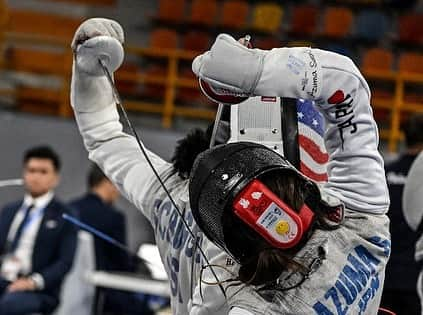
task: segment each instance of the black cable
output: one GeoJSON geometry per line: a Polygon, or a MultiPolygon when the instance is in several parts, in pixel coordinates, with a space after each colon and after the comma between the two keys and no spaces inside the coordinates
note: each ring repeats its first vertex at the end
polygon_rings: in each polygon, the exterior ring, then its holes
{"type": "MultiPolygon", "coordinates": [[[[171,202],[189,233],[194,240],[202,256],[208,265],[211,265],[208,259],[199,243],[197,238],[186,221],[183,215],[158,173],[148,156],[135,129],[130,121],[125,109],[122,104],[120,96],[116,89],[111,76],[106,66],[103,61],[99,58],[99,62],[111,86],[113,94],[115,101],[121,110],[127,123],[139,146],[146,160],[160,184],[169,198],[171,202]]],[[[220,281],[212,267],[210,269],[218,284],[223,294],[226,299],[226,294],[224,289],[220,282],[220,281]]]]}

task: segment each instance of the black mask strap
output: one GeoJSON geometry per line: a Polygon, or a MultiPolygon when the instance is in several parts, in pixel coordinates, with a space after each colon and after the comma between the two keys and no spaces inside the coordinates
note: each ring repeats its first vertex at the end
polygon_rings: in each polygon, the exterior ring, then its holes
{"type": "Polygon", "coordinates": [[[297,102],[297,99],[291,98],[281,98],[281,118],[282,130],[283,150],[285,158],[298,170],[300,169],[300,156],[298,134],[297,102]]]}

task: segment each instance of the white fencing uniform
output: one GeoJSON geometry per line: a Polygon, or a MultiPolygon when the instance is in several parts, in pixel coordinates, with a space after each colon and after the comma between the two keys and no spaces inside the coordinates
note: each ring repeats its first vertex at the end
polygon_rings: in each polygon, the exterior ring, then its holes
{"type": "Polygon", "coordinates": [[[265,51],[257,49],[247,49],[228,35],[220,35],[210,51],[196,58],[193,63],[193,70],[204,80],[217,87],[240,93],[255,95],[280,96],[314,100],[326,120],[325,146],[329,154],[328,181],[324,186],[324,194],[337,198],[345,204],[345,220],[339,229],[332,231],[316,230],[306,244],[296,255],[296,259],[306,265],[313,261],[313,253],[320,247],[324,248],[326,259],[299,287],[282,292],[278,287],[258,292],[251,287],[247,287],[227,302],[238,312],[243,309],[255,314],[376,314],[379,306],[383,285],[385,268],[390,252],[389,220],[385,214],[389,205],[389,199],[382,159],[378,151],[378,133],[370,105],[370,92],[366,81],[349,58],[331,52],[307,48],[282,48],[265,51]]]}
{"type": "MultiPolygon", "coordinates": [[[[74,66],[72,81],[71,98],[79,128],[91,160],[98,164],[126,197],[145,214],[154,227],[157,244],[171,283],[173,314],[227,314],[229,305],[235,311],[249,310],[255,314],[375,314],[379,303],[385,268],[390,249],[388,226],[389,222],[385,214],[389,203],[383,168],[383,161],[377,150],[378,135],[369,104],[370,92],[363,78],[349,59],[319,50],[300,48],[288,48],[259,53],[265,55],[256,87],[248,86],[248,75],[242,87],[257,94],[314,99],[320,107],[327,120],[326,145],[330,155],[329,168],[329,181],[325,186],[327,193],[343,201],[347,207],[345,223],[335,232],[317,231],[299,254],[311,253],[317,248],[325,248],[326,258],[321,266],[300,287],[280,294],[276,291],[277,303],[271,303],[249,287],[236,294],[229,288],[227,305],[218,286],[202,284],[204,300],[199,297],[199,275],[201,258],[191,238],[161,186],[142,155],[134,138],[123,132],[109,84],[104,76],[89,76],[74,66]],[[328,103],[329,98],[337,103],[328,103]]],[[[232,268],[232,262],[228,256],[204,238],[193,220],[188,200],[188,182],[172,172],[172,165],[148,151],[151,160],[193,231],[198,236],[211,263],[232,268]]],[[[222,280],[228,278],[220,268],[215,268],[222,280]]]]}

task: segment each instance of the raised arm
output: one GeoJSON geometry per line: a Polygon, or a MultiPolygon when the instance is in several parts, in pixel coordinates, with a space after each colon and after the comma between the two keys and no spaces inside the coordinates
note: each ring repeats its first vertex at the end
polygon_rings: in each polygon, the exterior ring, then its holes
{"type": "MultiPolygon", "coordinates": [[[[150,219],[150,213],[153,207],[149,205],[143,208],[143,203],[147,190],[150,186],[154,176],[145,159],[141,154],[140,148],[133,137],[123,132],[110,85],[100,68],[87,70],[93,57],[97,55],[103,55],[113,58],[120,58],[112,54],[116,53],[110,46],[114,40],[123,43],[124,37],[122,28],[117,22],[105,19],[90,19],[83,23],[76,32],[72,45],[75,55],[73,67],[71,89],[71,103],[74,110],[77,123],[90,159],[100,166],[108,177],[112,180],[123,194],[133,203],[150,219]]],[[[148,152],[149,156],[159,173],[170,165],[155,154],[148,152]]]]}
{"type": "Polygon", "coordinates": [[[359,211],[375,213],[384,213],[388,210],[389,200],[383,165],[383,160],[378,151],[378,132],[370,105],[370,90],[365,80],[355,65],[349,58],[331,52],[303,47],[299,48],[279,48],[268,51],[256,49],[248,49],[226,34],[218,36],[210,51],[196,58],[193,63],[193,71],[204,80],[222,91],[252,95],[276,96],[309,99],[314,101],[326,119],[325,145],[330,156],[328,167],[329,180],[326,186],[327,191],[344,202],[349,209],[359,211]]]}

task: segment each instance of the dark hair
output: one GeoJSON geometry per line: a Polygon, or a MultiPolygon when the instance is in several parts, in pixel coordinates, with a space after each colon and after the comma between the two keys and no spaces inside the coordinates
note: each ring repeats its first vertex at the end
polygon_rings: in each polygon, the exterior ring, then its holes
{"type": "MultiPolygon", "coordinates": [[[[293,248],[283,250],[274,247],[256,232],[239,219],[232,211],[228,211],[223,220],[225,239],[225,243],[229,250],[237,257],[237,253],[242,253],[246,258],[241,264],[238,275],[238,280],[244,283],[256,285],[265,284],[276,280],[284,270],[301,271],[306,272],[307,268],[292,259],[295,255],[303,246],[308,239],[317,224],[324,229],[324,213],[319,211],[315,211],[316,217],[312,227],[302,241],[293,248]]],[[[259,178],[266,186],[288,205],[293,209],[298,212],[301,207],[310,194],[314,194],[318,193],[307,181],[290,171],[283,171],[283,173],[269,173],[259,178]]]]}
{"type": "Polygon", "coordinates": [[[404,126],[405,139],[407,144],[407,146],[413,146],[417,144],[423,144],[423,113],[419,113],[411,116],[409,118],[404,126]]]}
{"type": "MultiPolygon", "coordinates": [[[[173,155],[171,160],[173,164],[174,171],[178,173],[181,178],[188,179],[195,160],[198,155],[209,148],[210,143],[213,131],[214,123],[210,123],[205,131],[199,128],[192,129],[184,138],[178,141],[173,155]]],[[[230,134],[229,127],[229,123],[221,120],[215,140],[216,141],[216,145],[225,143],[228,141],[230,134]]]]}
{"type": "Polygon", "coordinates": [[[182,139],[178,141],[173,155],[171,160],[172,160],[174,171],[178,173],[181,178],[186,179],[188,178],[195,160],[198,155],[209,147],[209,142],[206,134],[202,129],[197,128],[192,130],[182,139]]]}
{"type": "Polygon", "coordinates": [[[29,160],[33,158],[42,159],[47,159],[51,161],[53,165],[56,172],[60,171],[61,164],[60,159],[58,155],[51,147],[47,146],[38,146],[28,149],[24,154],[23,162],[24,166],[29,160]]]}
{"type": "Polygon", "coordinates": [[[92,164],[89,172],[88,175],[87,183],[89,188],[91,189],[97,186],[102,182],[105,180],[109,180],[105,174],[103,172],[96,164],[92,164]]]}

